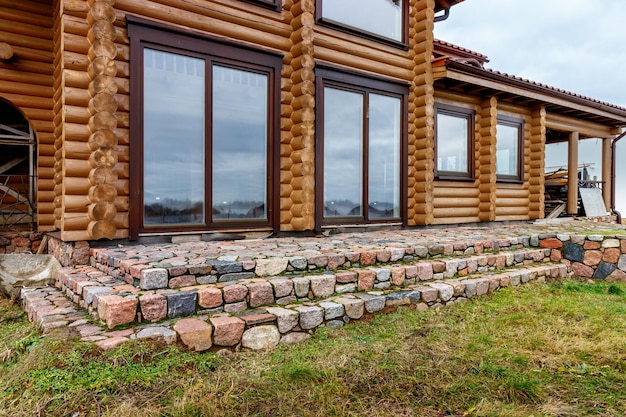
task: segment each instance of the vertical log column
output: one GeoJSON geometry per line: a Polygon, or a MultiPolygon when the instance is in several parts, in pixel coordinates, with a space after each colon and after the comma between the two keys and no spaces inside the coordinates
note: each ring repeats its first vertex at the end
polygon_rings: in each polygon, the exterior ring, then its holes
{"type": "Polygon", "coordinates": [[[115,185],[117,178],[115,168],[118,158],[115,149],[117,145],[117,137],[114,131],[117,126],[116,116],[117,104],[115,96],[117,89],[115,78],[117,71],[115,60],[117,50],[114,40],[116,35],[113,23],[115,19],[114,0],[89,0],[90,8],[87,20],[91,26],[89,32],[89,73],[91,80],[89,87],[91,98],[89,105],[91,116],[89,120],[90,131],[89,146],[92,151],[89,160],[91,167],[88,178],[90,183],[88,212],[89,220],[87,231],[90,239],[114,238],[116,231],[114,219],[117,213],[115,202],[117,191],[115,185]]]}
{"type": "Polygon", "coordinates": [[[494,221],[496,217],[496,159],[497,115],[497,98],[493,96],[481,102],[481,107],[479,123],[478,157],[477,176],[479,183],[479,217],[480,221],[494,221]]]}
{"type": "Polygon", "coordinates": [[[573,215],[577,214],[578,208],[578,150],[579,132],[571,132],[569,136],[568,149],[568,189],[567,212],[568,214],[573,215]]]}
{"type": "Polygon", "coordinates": [[[431,65],[431,57],[433,49],[434,9],[434,0],[419,1],[410,7],[409,26],[409,53],[413,60],[413,78],[410,89],[409,96],[408,143],[408,185],[407,221],[408,225],[425,225],[433,223],[434,139],[434,83],[431,65]]]}
{"type": "Polygon", "coordinates": [[[292,88],[284,95],[291,98],[291,102],[282,107],[291,107],[283,111],[284,116],[290,114],[291,130],[284,138],[286,143],[281,144],[281,223],[289,221],[289,224],[281,224],[283,230],[309,230],[315,227],[314,211],[315,197],[315,138],[315,85],[314,62],[314,26],[315,0],[301,0],[286,3],[292,15],[291,24],[293,31],[290,38],[292,45],[290,52],[290,80],[285,83],[292,88]],[[283,164],[283,158],[290,160],[283,164]]]}
{"type": "Polygon", "coordinates": [[[544,175],[545,167],[546,124],[546,113],[545,106],[541,106],[532,110],[530,125],[531,132],[530,141],[530,163],[529,196],[530,201],[529,212],[530,219],[540,219],[545,217],[545,179],[544,175]]]}
{"type": "Polygon", "coordinates": [[[612,176],[611,161],[613,157],[611,144],[614,137],[611,137],[602,139],[602,179],[603,183],[602,187],[602,191],[604,203],[608,212],[611,208],[611,196],[612,182],[615,180],[612,176]]]}
{"type": "Polygon", "coordinates": [[[63,107],[65,99],[64,96],[64,83],[63,70],[64,66],[63,43],[62,39],[63,35],[63,13],[64,9],[61,5],[54,8],[53,44],[54,46],[54,70],[53,74],[54,96],[54,146],[55,158],[53,179],[54,183],[54,227],[62,230],[63,200],[63,158],[64,126],[64,114],[63,107]]]}

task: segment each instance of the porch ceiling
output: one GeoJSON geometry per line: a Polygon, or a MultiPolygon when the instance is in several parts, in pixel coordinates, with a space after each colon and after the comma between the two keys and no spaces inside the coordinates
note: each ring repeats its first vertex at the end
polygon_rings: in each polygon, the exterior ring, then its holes
{"type": "Polygon", "coordinates": [[[626,108],[604,102],[546,85],[495,71],[478,67],[470,64],[445,57],[433,60],[435,87],[443,88],[471,95],[484,96],[497,96],[499,100],[509,103],[526,107],[533,107],[539,105],[545,105],[546,111],[550,114],[576,119],[583,122],[601,125],[615,131],[611,134],[619,134],[619,128],[626,126],[626,108]]]}

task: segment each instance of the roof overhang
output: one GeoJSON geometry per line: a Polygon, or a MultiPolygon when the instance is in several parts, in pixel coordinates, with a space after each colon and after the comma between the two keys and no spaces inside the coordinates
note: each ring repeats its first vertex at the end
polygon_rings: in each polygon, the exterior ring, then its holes
{"type": "Polygon", "coordinates": [[[606,131],[615,134],[619,133],[621,127],[626,126],[626,108],[624,108],[545,85],[502,73],[482,68],[444,57],[433,60],[433,72],[435,83],[435,88],[440,87],[472,95],[489,96],[496,96],[503,101],[528,107],[533,107],[539,105],[545,105],[547,113],[555,115],[556,120],[560,117],[567,117],[594,124],[604,126],[606,131]]]}
{"type": "Polygon", "coordinates": [[[435,8],[435,12],[439,12],[443,10],[448,9],[453,6],[465,0],[436,0],[435,8]]]}

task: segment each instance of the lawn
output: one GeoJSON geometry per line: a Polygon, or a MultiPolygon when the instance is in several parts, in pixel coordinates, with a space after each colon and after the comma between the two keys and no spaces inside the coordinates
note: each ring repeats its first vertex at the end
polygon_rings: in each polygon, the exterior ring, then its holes
{"type": "Polygon", "coordinates": [[[0,416],[292,416],[625,416],[626,407],[626,284],[590,283],[559,281],[548,284],[535,283],[522,287],[504,289],[492,295],[442,309],[421,312],[403,307],[391,314],[381,315],[336,329],[320,329],[306,342],[290,347],[281,346],[270,353],[241,352],[233,354],[193,353],[154,343],[129,343],[114,351],[102,353],[92,345],[60,337],[40,337],[15,305],[0,299],[0,416]]]}

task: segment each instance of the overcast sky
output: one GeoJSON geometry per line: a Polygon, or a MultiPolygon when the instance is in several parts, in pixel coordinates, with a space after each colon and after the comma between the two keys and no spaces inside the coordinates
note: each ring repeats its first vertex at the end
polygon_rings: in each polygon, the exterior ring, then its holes
{"type": "MultiPolygon", "coordinates": [[[[435,23],[435,37],[487,55],[491,61],[485,65],[490,68],[626,107],[626,49],[621,31],[626,22],[626,1],[602,0],[466,0],[451,9],[450,17],[445,21],[435,23]]],[[[585,140],[580,143],[580,162],[595,163],[591,170],[592,175],[601,176],[600,143],[596,140],[585,140]]],[[[616,191],[617,208],[626,218],[626,164],[618,164],[616,191]]],[[[562,152],[552,152],[547,157],[546,166],[567,164],[565,146],[562,152]]],[[[618,145],[618,161],[626,161],[626,137],[618,145]]]]}

